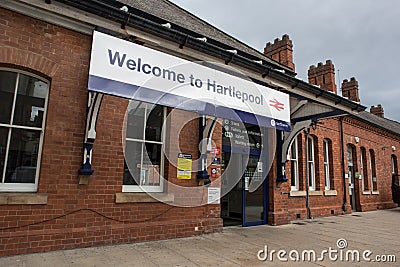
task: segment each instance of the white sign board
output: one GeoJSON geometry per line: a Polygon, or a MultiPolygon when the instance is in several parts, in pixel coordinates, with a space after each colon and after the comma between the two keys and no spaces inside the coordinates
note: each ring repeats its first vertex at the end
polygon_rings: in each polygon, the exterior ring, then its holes
{"type": "Polygon", "coordinates": [[[221,192],[220,188],[216,188],[210,187],[208,189],[208,199],[207,204],[219,204],[220,202],[220,192],[221,192]]]}
{"type": "Polygon", "coordinates": [[[259,125],[286,130],[290,130],[290,113],[289,96],[283,93],[242,78],[174,56],[167,54],[130,42],[98,32],[94,32],[88,86],[89,90],[148,102],[225,118],[236,120],[240,117],[242,121],[252,123],[255,117],[259,125]]]}

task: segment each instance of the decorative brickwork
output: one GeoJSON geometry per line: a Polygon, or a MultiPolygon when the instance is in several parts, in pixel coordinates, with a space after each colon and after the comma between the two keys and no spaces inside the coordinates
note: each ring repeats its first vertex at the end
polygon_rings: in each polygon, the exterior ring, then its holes
{"type": "Polygon", "coordinates": [[[331,60],[327,60],[325,65],[321,62],[319,62],[317,66],[313,65],[309,67],[308,74],[308,79],[310,84],[318,86],[322,89],[325,90],[332,92],[336,94],[337,90],[335,82],[335,69],[333,64],[331,60]]]}
{"type": "Polygon", "coordinates": [[[358,81],[354,78],[356,77],[352,77],[349,82],[347,79],[343,80],[342,87],[342,96],[348,98],[348,99],[356,102],[360,102],[359,91],[358,81]]]}
{"type": "Polygon", "coordinates": [[[270,42],[266,44],[266,46],[264,49],[264,54],[269,57],[270,57],[274,60],[288,67],[294,71],[295,70],[295,66],[293,62],[293,44],[289,37],[290,36],[286,34],[282,36],[282,40],[278,38],[274,40],[274,42],[272,45],[270,42]]]}

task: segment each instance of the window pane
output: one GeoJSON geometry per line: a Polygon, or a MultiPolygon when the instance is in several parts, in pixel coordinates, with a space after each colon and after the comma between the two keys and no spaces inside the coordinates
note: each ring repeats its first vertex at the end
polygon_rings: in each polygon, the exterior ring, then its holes
{"type": "Polygon", "coordinates": [[[160,144],[156,144],[146,143],[145,147],[147,152],[147,157],[145,153],[145,155],[143,159],[142,174],[141,181],[142,185],[151,185],[155,186],[156,185],[160,185],[160,176],[161,154],[161,146],[160,144]]]}
{"type": "Polygon", "coordinates": [[[126,141],[125,157],[124,176],[123,180],[123,184],[126,185],[137,185],[140,180],[141,159],[142,149],[142,142],[126,141]]]}
{"type": "Polygon", "coordinates": [[[40,131],[33,131],[21,129],[12,129],[11,134],[11,138],[9,151],[7,165],[5,180],[6,183],[35,183],[35,178],[38,155],[40,135],[40,131]]]}
{"type": "Polygon", "coordinates": [[[314,182],[313,178],[314,174],[314,168],[313,170],[314,166],[313,163],[309,162],[308,164],[309,170],[308,169],[309,173],[309,187],[314,187],[314,183],[312,182],[314,182]]]}
{"type": "Polygon", "coordinates": [[[14,118],[14,124],[34,127],[42,127],[45,103],[45,99],[47,94],[48,86],[46,83],[36,78],[21,74],[20,73],[18,87],[16,104],[14,118]]]}
{"type": "Polygon", "coordinates": [[[150,113],[147,120],[146,127],[145,139],[148,141],[161,141],[161,134],[163,119],[163,107],[159,106],[153,106],[149,105],[150,108],[152,108],[151,113],[149,109],[150,113]]]}
{"type": "Polygon", "coordinates": [[[313,140],[314,139],[310,138],[308,140],[308,159],[309,161],[313,161],[314,160],[313,149],[313,140]]]}
{"type": "Polygon", "coordinates": [[[297,148],[297,143],[298,142],[294,141],[291,146],[291,159],[297,159],[297,151],[296,146],[297,148]]]}
{"type": "Polygon", "coordinates": [[[128,109],[127,130],[126,138],[130,138],[143,140],[144,120],[145,115],[146,103],[141,102],[137,101],[130,101],[128,109]]]}
{"type": "Polygon", "coordinates": [[[2,181],[2,177],[4,168],[6,151],[6,147],[8,134],[8,130],[9,129],[0,127],[0,182],[2,181]]]}
{"type": "Polygon", "coordinates": [[[10,121],[14,95],[16,80],[17,74],[15,73],[10,72],[6,71],[0,71],[0,123],[10,124],[10,121]]]}
{"type": "Polygon", "coordinates": [[[297,161],[293,160],[291,162],[291,186],[296,187],[297,187],[297,161]]]}
{"type": "Polygon", "coordinates": [[[325,169],[325,186],[328,190],[330,187],[330,182],[329,169],[329,165],[327,164],[324,165],[325,169]]]}

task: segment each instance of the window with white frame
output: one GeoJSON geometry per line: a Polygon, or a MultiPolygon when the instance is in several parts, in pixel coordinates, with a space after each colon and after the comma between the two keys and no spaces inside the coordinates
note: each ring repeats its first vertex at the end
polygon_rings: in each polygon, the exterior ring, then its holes
{"type": "Polygon", "coordinates": [[[297,136],[293,141],[291,145],[290,152],[291,173],[291,190],[299,190],[299,178],[298,159],[298,147],[297,136]]]}
{"type": "Polygon", "coordinates": [[[377,183],[376,170],[375,159],[375,155],[374,150],[370,149],[370,179],[372,187],[372,191],[377,191],[377,183]]]}
{"type": "Polygon", "coordinates": [[[366,152],[365,148],[361,147],[360,150],[360,171],[362,186],[362,190],[364,191],[368,189],[367,184],[365,180],[366,174],[365,164],[366,152]]]}
{"type": "Polygon", "coordinates": [[[0,68],[0,172],[1,178],[0,191],[7,192],[35,192],[37,188],[39,175],[39,171],[47,105],[49,86],[49,82],[35,75],[26,72],[10,69],[0,68]]]}
{"type": "Polygon", "coordinates": [[[329,143],[327,139],[325,139],[323,140],[324,158],[324,166],[325,184],[325,188],[326,190],[330,190],[330,171],[329,160],[330,162],[329,155],[329,143]]]}
{"type": "Polygon", "coordinates": [[[123,182],[123,192],[163,192],[163,175],[164,163],[163,150],[165,135],[162,127],[166,118],[166,108],[161,106],[134,100],[131,100],[128,109],[126,136],[124,173],[123,182]]]}
{"type": "Polygon", "coordinates": [[[392,155],[391,158],[391,166],[392,174],[398,174],[397,159],[398,158],[394,155],[392,155]]]}
{"type": "Polygon", "coordinates": [[[315,190],[316,187],[315,182],[315,166],[314,147],[314,138],[310,136],[308,136],[307,148],[308,162],[307,161],[308,167],[308,179],[309,187],[311,190],[315,190]]]}

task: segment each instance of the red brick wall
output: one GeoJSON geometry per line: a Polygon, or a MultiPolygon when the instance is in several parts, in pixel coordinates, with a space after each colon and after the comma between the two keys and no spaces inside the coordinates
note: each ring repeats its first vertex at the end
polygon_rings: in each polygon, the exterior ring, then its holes
{"type": "MultiPolygon", "coordinates": [[[[0,64],[34,72],[51,80],[49,103],[38,192],[48,194],[48,205],[0,205],[0,256],[13,254],[109,244],[179,237],[222,230],[219,205],[211,205],[194,208],[175,207],[160,203],[141,203],[115,204],[115,193],[121,192],[124,161],[123,152],[122,129],[127,101],[116,97],[106,96],[101,107],[97,129],[97,137],[93,150],[93,166],[95,172],[87,185],[78,185],[78,170],[81,166],[87,98],[87,81],[91,42],[90,37],[0,8],[0,64]],[[193,231],[196,226],[200,231],[193,231]]],[[[360,211],[393,207],[390,189],[391,180],[390,157],[393,152],[399,159],[398,151],[391,152],[391,146],[400,147],[399,138],[352,119],[346,119],[344,123],[345,143],[353,144],[356,148],[358,161],[361,146],[375,151],[379,195],[365,195],[358,193],[360,211]],[[353,136],[358,136],[361,140],[357,144],[353,136]]],[[[333,184],[338,196],[310,196],[311,216],[328,216],[333,209],[335,214],[340,214],[343,203],[343,182],[339,128],[339,121],[331,118],[310,133],[319,139],[316,145],[319,151],[317,180],[323,188],[323,138],[332,140],[334,168],[333,184]]],[[[291,197],[287,194],[290,190],[290,182],[276,184],[276,161],[269,175],[269,209],[268,220],[270,224],[283,224],[295,219],[298,213],[302,219],[306,216],[304,197],[291,197]]],[[[196,158],[198,150],[197,118],[182,130],[180,137],[181,152],[190,153],[196,158]]],[[[198,185],[194,173],[190,181],[176,180],[176,168],[168,164],[165,170],[171,182],[194,187],[198,185]]],[[[221,147],[221,127],[219,123],[213,135],[216,146],[221,147]]],[[[302,178],[305,174],[305,165],[300,162],[302,178]]],[[[179,120],[187,115],[183,112],[173,119],[179,120]]],[[[300,181],[300,188],[305,188],[304,179],[300,181]]],[[[290,178],[290,165],[287,165],[287,174],[290,178]]],[[[300,144],[304,147],[304,135],[300,144]]],[[[299,156],[306,154],[299,151],[299,156]]],[[[172,155],[178,151],[171,150],[172,155]]]]}
{"type": "MultiPolygon", "coordinates": [[[[347,173],[347,155],[346,146],[349,144],[354,146],[356,152],[353,156],[355,160],[355,172],[361,172],[360,165],[360,148],[365,147],[367,154],[366,160],[369,167],[369,150],[373,149],[375,153],[376,165],[377,183],[379,194],[363,194],[361,180],[355,178],[356,198],[356,211],[364,211],[396,207],[392,200],[391,185],[392,180],[391,173],[391,155],[393,154],[399,157],[399,151],[392,151],[392,146],[399,147],[400,143],[400,137],[391,134],[352,118],[346,117],[343,121],[344,138],[345,148],[345,159],[344,166],[347,173]],[[357,144],[355,137],[360,137],[357,144]]],[[[311,217],[327,216],[331,215],[332,210],[335,215],[342,214],[343,200],[343,182],[340,135],[340,123],[338,119],[323,120],[318,126],[316,130],[311,130],[310,135],[314,137],[316,149],[318,145],[318,165],[316,162],[316,174],[317,192],[319,186],[323,192],[324,188],[324,181],[323,142],[324,138],[328,138],[332,143],[333,169],[333,183],[331,189],[337,190],[337,196],[310,196],[311,217]]],[[[305,197],[292,197],[287,194],[290,192],[290,179],[291,175],[290,162],[286,166],[286,174],[289,180],[288,183],[277,184],[274,169],[270,174],[270,203],[269,224],[284,224],[297,219],[297,214],[300,214],[301,219],[307,218],[306,202],[305,197]]],[[[300,191],[305,189],[305,164],[299,164],[300,180],[300,191]]],[[[299,141],[299,163],[305,160],[305,136],[303,133],[300,138],[303,140],[302,146],[299,141]],[[303,151],[301,154],[301,146],[303,151]]],[[[346,184],[347,213],[351,212],[348,188],[346,184]]],[[[370,171],[368,166],[367,171],[367,178],[369,179],[370,171]]]]}
{"type": "MultiPolygon", "coordinates": [[[[86,115],[88,70],[91,46],[91,37],[15,13],[4,9],[0,9],[0,65],[21,68],[51,79],[51,83],[38,192],[48,194],[48,205],[0,205],[0,256],[32,252],[149,240],[180,237],[221,230],[222,222],[220,218],[218,205],[211,205],[194,208],[176,207],[161,203],[139,203],[115,204],[115,194],[121,192],[124,163],[122,131],[127,101],[117,97],[105,96],[100,111],[97,127],[97,138],[93,148],[93,157],[92,162],[95,172],[89,179],[89,185],[79,185],[78,170],[81,166],[86,115]]],[[[197,158],[198,128],[195,121],[191,126],[184,129],[181,134],[181,138],[186,141],[182,147],[184,153],[193,153],[197,158]]],[[[172,181],[176,175],[176,171],[167,165],[166,170],[172,181]]],[[[192,186],[196,186],[197,182],[194,176],[189,182],[192,186]]]]}

